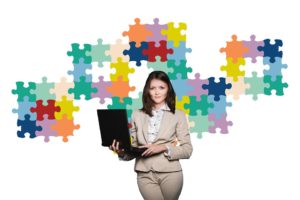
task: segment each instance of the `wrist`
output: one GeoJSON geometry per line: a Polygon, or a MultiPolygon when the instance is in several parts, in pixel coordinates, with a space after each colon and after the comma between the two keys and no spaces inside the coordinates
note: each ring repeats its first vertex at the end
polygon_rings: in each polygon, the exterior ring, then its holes
{"type": "Polygon", "coordinates": [[[169,148],[166,144],[162,146],[164,146],[164,152],[168,152],[169,150],[169,148]]]}

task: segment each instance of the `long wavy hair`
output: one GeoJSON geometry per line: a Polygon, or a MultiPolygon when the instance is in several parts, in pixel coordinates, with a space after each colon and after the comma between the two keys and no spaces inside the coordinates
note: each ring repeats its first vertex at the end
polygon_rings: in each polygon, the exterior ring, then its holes
{"type": "Polygon", "coordinates": [[[147,114],[152,117],[152,109],[154,105],[154,101],[151,98],[149,90],[150,90],[150,84],[153,79],[161,80],[162,81],[167,84],[168,88],[167,96],[165,100],[170,110],[173,114],[175,113],[176,105],[176,94],[174,90],[170,80],[168,76],[165,72],[161,71],[154,71],[150,73],[146,81],[143,91],[142,99],[143,107],[140,109],[147,114]]]}

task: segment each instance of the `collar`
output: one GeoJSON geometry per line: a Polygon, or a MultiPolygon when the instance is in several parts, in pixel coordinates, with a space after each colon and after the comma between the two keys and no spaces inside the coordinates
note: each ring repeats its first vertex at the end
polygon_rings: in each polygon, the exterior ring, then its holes
{"type": "Polygon", "coordinates": [[[166,103],[164,104],[159,108],[158,109],[154,109],[151,111],[170,111],[170,109],[166,103]]]}

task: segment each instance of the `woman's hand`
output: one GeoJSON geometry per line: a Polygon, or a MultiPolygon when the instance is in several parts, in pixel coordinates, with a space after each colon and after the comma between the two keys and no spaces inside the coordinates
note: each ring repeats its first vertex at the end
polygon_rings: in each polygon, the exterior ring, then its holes
{"type": "Polygon", "coordinates": [[[155,144],[148,144],[140,147],[145,147],[148,149],[146,150],[142,153],[142,157],[149,157],[153,155],[161,153],[166,151],[167,149],[166,145],[162,144],[161,145],[155,144]]]}
{"type": "Polygon", "coordinates": [[[112,145],[109,146],[109,149],[113,151],[119,155],[119,156],[123,156],[125,153],[124,149],[119,149],[119,142],[114,139],[112,145]]]}

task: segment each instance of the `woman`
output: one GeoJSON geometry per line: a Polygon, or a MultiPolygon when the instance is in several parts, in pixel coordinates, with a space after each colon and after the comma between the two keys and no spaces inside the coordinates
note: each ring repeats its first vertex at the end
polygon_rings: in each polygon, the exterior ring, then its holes
{"type": "MultiPolygon", "coordinates": [[[[147,148],[143,153],[141,157],[136,157],[135,170],[137,173],[137,181],[139,189],[144,199],[149,200],[175,200],[179,198],[183,184],[183,174],[179,159],[186,159],[190,158],[193,149],[190,139],[187,118],[183,111],[175,109],[176,97],[173,87],[166,73],[159,71],[154,71],[149,74],[143,90],[143,108],[139,110],[134,111],[132,115],[132,126],[131,130],[132,142],[132,146],[147,148]]],[[[134,158],[119,148],[119,142],[114,140],[110,149],[118,153],[121,160],[130,160],[134,158]]]]}

